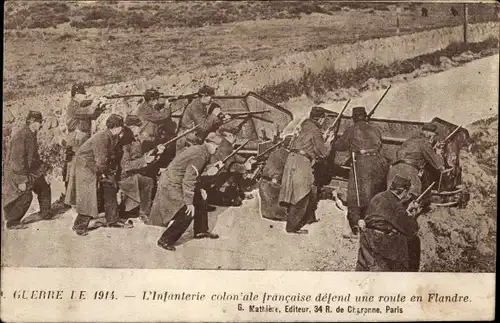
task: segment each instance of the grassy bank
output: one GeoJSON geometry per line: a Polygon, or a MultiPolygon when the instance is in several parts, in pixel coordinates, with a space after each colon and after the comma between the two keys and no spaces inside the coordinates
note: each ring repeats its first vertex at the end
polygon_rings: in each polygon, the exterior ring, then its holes
{"type": "Polygon", "coordinates": [[[306,71],[300,79],[287,81],[285,82],[264,87],[258,94],[271,98],[277,102],[284,102],[294,97],[298,97],[304,94],[318,101],[321,96],[328,92],[344,88],[345,89],[354,88],[358,90],[366,90],[366,82],[371,79],[385,79],[404,74],[411,73],[425,66],[441,66],[443,63],[443,56],[450,59],[464,53],[481,54],[487,55],[498,50],[499,44],[498,38],[490,38],[482,42],[465,44],[461,43],[453,43],[443,50],[415,57],[407,60],[394,62],[388,66],[374,63],[368,63],[358,68],[345,71],[338,71],[333,68],[328,68],[317,74],[306,71]]]}

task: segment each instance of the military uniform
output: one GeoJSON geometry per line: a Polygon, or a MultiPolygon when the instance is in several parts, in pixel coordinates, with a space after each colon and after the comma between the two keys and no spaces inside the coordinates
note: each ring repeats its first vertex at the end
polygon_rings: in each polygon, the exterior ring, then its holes
{"type": "Polygon", "coordinates": [[[437,155],[427,138],[420,136],[416,136],[405,141],[397,152],[397,160],[390,168],[387,178],[387,185],[390,185],[393,179],[396,175],[400,175],[409,178],[411,181],[410,193],[416,197],[420,195],[422,191],[422,183],[419,174],[427,164],[438,170],[444,167],[444,162],[441,156],[437,155]]]}
{"type": "MultiPolygon", "coordinates": [[[[97,218],[100,212],[100,204],[104,207],[107,225],[115,225],[119,220],[118,208],[116,194],[118,190],[115,176],[117,175],[110,172],[110,166],[113,167],[113,160],[116,156],[116,146],[118,143],[118,138],[112,134],[111,130],[107,129],[96,133],[77,150],[74,161],[75,177],[75,181],[67,186],[75,185],[76,191],[76,195],[70,196],[70,204],[76,206],[76,212],[79,214],[75,220],[73,228],[78,234],[82,233],[85,234],[89,223],[92,218],[97,218]]],[[[107,120],[113,119],[115,124],[119,125],[123,125],[123,119],[119,116],[113,114],[107,120]]]]}
{"type": "Polygon", "coordinates": [[[177,140],[176,147],[177,154],[186,147],[191,144],[198,144],[202,143],[207,134],[216,130],[222,123],[220,119],[216,116],[208,113],[208,106],[202,103],[200,98],[195,98],[186,108],[180,121],[179,134],[181,134],[190,129],[196,126],[201,125],[196,131],[185,136],[177,140]]]}
{"type": "MultiPolygon", "coordinates": [[[[6,168],[4,172],[3,191],[3,196],[2,200],[7,228],[18,225],[28,210],[33,198],[32,192],[36,193],[40,207],[39,219],[43,219],[50,216],[51,191],[50,186],[45,179],[44,175],[46,167],[40,159],[36,134],[26,125],[19,130],[12,138],[10,145],[10,149],[8,154],[6,168]],[[18,186],[23,183],[26,184],[26,188],[23,192],[18,186]]],[[[32,117],[34,113],[30,111],[28,118],[32,117]]],[[[41,114],[38,112],[36,116],[41,120],[41,114]]]]}
{"type": "Polygon", "coordinates": [[[282,180],[282,185],[279,196],[279,203],[288,207],[288,211],[286,229],[287,232],[297,232],[306,224],[311,223],[316,221],[315,212],[317,205],[317,189],[314,184],[313,166],[316,160],[327,157],[330,149],[325,143],[322,134],[320,125],[312,119],[306,119],[302,124],[299,133],[291,147],[291,151],[288,157],[284,168],[282,180]]]}
{"type": "Polygon", "coordinates": [[[158,190],[154,199],[150,219],[150,224],[157,226],[167,227],[167,230],[163,233],[158,242],[160,246],[174,249],[173,246],[185,231],[193,219],[185,214],[186,205],[193,205],[195,209],[194,214],[194,231],[195,237],[200,234],[206,234],[208,231],[208,214],[206,204],[201,195],[199,186],[197,182],[198,178],[210,160],[210,152],[205,144],[190,146],[177,155],[167,168],[160,176],[158,190]]]}
{"type": "MultiPolygon", "coordinates": [[[[396,195],[390,190],[379,193],[371,200],[367,210],[365,219],[366,229],[361,232],[360,241],[356,271],[409,271],[409,266],[410,259],[408,247],[408,239],[417,235],[418,231],[418,225],[414,217],[409,216],[404,205],[396,195]]],[[[403,185],[409,188],[410,184],[408,179],[405,179],[403,185]]]]}
{"type": "Polygon", "coordinates": [[[260,212],[262,217],[273,220],[286,221],[287,217],[287,208],[280,205],[279,202],[279,196],[281,188],[281,182],[285,166],[289,152],[285,147],[279,147],[271,152],[262,171],[262,175],[258,185],[260,200],[260,212]]]}
{"type": "Polygon", "coordinates": [[[121,160],[121,176],[119,184],[119,187],[123,194],[122,206],[124,212],[129,212],[139,207],[139,214],[145,216],[149,216],[152,204],[154,181],[151,177],[145,176],[143,173],[149,165],[145,160],[145,156],[142,152],[142,146],[141,141],[136,137],[134,141],[123,146],[123,154],[121,160]]]}
{"type": "MultiPolygon", "coordinates": [[[[166,126],[172,127],[171,122],[171,109],[169,105],[159,110],[157,110],[150,102],[146,102],[141,103],[137,109],[136,114],[142,122],[141,128],[142,128],[141,134],[144,136],[145,140],[155,141],[158,137],[159,129],[166,126]]],[[[172,134],[174,129],[170,129],[172,134]]]]}
{"type": "MultiPolygon", "coordinates": [[[[379,153],[382,146],[381,135],[380,131],[374,126],[362,118],[361,120],[355,120],[354,124],[345,130],[335,143],[333,148],[337,151],[350,151],[355,153],[356,165],[357,184],[359,192],[359,202],[356,190],[356,185],[353,166],[353,162],[349,173],[347,199],[348,213],[347,217],[352,230],[356,234],[358,220],[363,219],[366,208],[374,195],[386,189],[386,177],[388,169],[388,164],[386,159],[379,153]]],[[[366,115],[363,108],[353,108],[353,119],[355,114],[360,115],[366,115]]]]}

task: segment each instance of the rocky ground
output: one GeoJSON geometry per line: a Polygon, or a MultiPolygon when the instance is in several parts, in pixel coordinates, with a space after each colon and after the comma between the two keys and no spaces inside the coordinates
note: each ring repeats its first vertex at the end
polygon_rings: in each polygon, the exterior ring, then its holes
{"type": "MultiPolygon", "coordinates": [[[[138,224],[132,230],[98,229],[85,238],[72,233],[70,225],[76,213],[71,210],[53,220],[34,224],[27,230],[6,232],[2,236],[3,241],[2,262],[7,266],[146,268],[197,268],[349,271],[354,269],[358,243],[340,237],[347,228],[343,212],[337,209],[331,201],[321,201],[318,211],[319,223],[311,225],[309,235],[287,235],[284,230],[284,224],[261,219],[258,212],[258,198],[253,198],[239,208],[219,209],[210,215],[210,227],[221,235],[221,239],[206,241],[191,240],[189,229],[176,253],[170,253],[155,246],[162,229],[138,224]]],[[[466,121],[474,143],[463,156],[464,181],[471,191],[471,202],[466,209],[436,209],[419,218],[423,248],[421,269],[425,271],[494,271],[496,247],[496,166],[498,126],[498,54],[448,71],[410,81],[400,80],[379,110],[380,116],[425,121],[436,115],[457,123],[466,121]],[[400,108],[409,105],[423,107],[418,110],[400,108]],[[394,115],[398,111],[403,111],[401,115],[394,115]],[[435,106],[429,102],[439,102],[435,106]]],[[[309,98],[296,98],[285,105],[298,116],[305,113],[304,106],[310,106],[309,98]]],[[[381,91],[368,91],[355,98],[362,104],[373,106],[381,91]]],[[[57,199],[63,187],[57,173],[52,174],[53,200],[57,199]]],[[[325,105],[337,111],[342,103],[325,98],[325,105]]],[[[51,140],[57,142],[60,134],[53,134],[51,140]]],[[[38,208],[34,202],[32,212],[38,208]]],[[[59,128],[54,120],[54,129],[59,128]]]]}

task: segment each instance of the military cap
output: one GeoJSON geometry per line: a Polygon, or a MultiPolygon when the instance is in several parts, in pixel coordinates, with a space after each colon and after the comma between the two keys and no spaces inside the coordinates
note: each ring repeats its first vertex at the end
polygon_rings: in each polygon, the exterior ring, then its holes
{"type": "Polygon", "coordinates": [[[145,91],[144,96],[145,100],[148,101],[152,100],[153,99],[159,99],[160,95],[160,94],[157,90],[153,89],[149,89],[145,91]]]}
{"type": "Polygon", "coordinates": [[[422,130],[425,131],[427,131],[436,133],[437,131],[437,126],[435,124],[431,123],[426,123],[422,126],[422,130]]]}
{"type": "Polygon", "coordinates": [[[27,118],[27,120],[32,120],[40,122],[43,120],[41,112],[37,111],[30,110],[28,113],[27,118]]]}
{"type": "Polygon", "coordinates": [[[142,121],[141,120],[138,116],[134,115],[127,115],[125,119],[125,125],[128,126],[140,126],[142,125],[142,121]]]}
{"type": "Polygon", "coordinates": [[[206,142],[210,142],[214,143],[218,145],[222,143],[223,137],[213,132],[212,132],[208,134],[205,140],[206,142]]]}
{"type": "Polygon", "coordinates": [[[325,112],[323,108],[322,107],[314,106],[316,107],[312,107],[310,112],[309,117],[312,119],[317,119],[321,118],[325,116],[325,112]]]}
{"type": "Polygon", "coordinates": [[[117,114],[112,114],[107,118],[106,122],[106,126],[108,129],[112,129],[118,127],[122,127],[124,126],[124,122],[123,117],[117,114]]]}
{"type": "Polygon", "coordinates": [[[205,85],[198,90],[198,94],[203,95],[211,96],[215,95],[215,89],[209,86],[205,85]]]}
{"type": "Polygon", "coordinates": [[[72,85],[71,91],[71,95],[73,96],[78,93],[81,94],[86,94],[85,88],[83,83],[76,83],[72,85]]]}
{"type": "Polygon", "coordinates": [[[367,113],[366,112],[365,107],[363,107],[357,106],[359,107],[354,107],[352,110],[352,114],[353,116],[364,115],[366,116],[367,113]]]}
{"type": "Polygon", "coordinates": [[[403,177],[399,175],[396,175],[392,181],[391,185],[391,189],[406,189],[410,188],[411,184],[411,183],[410,179],[403,177]]]}

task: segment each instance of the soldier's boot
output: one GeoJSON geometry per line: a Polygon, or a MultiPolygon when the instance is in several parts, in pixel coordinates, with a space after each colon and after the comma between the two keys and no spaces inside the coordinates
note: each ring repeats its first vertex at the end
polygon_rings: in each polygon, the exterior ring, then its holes
{"type": "Polygon", "coordinates": [[[88,235],[89,229],[89,225],[92,218],[92,217],[84,215],[78,214],[74,222],[72,229],[77,235],[84,236],[88,235]]]}

